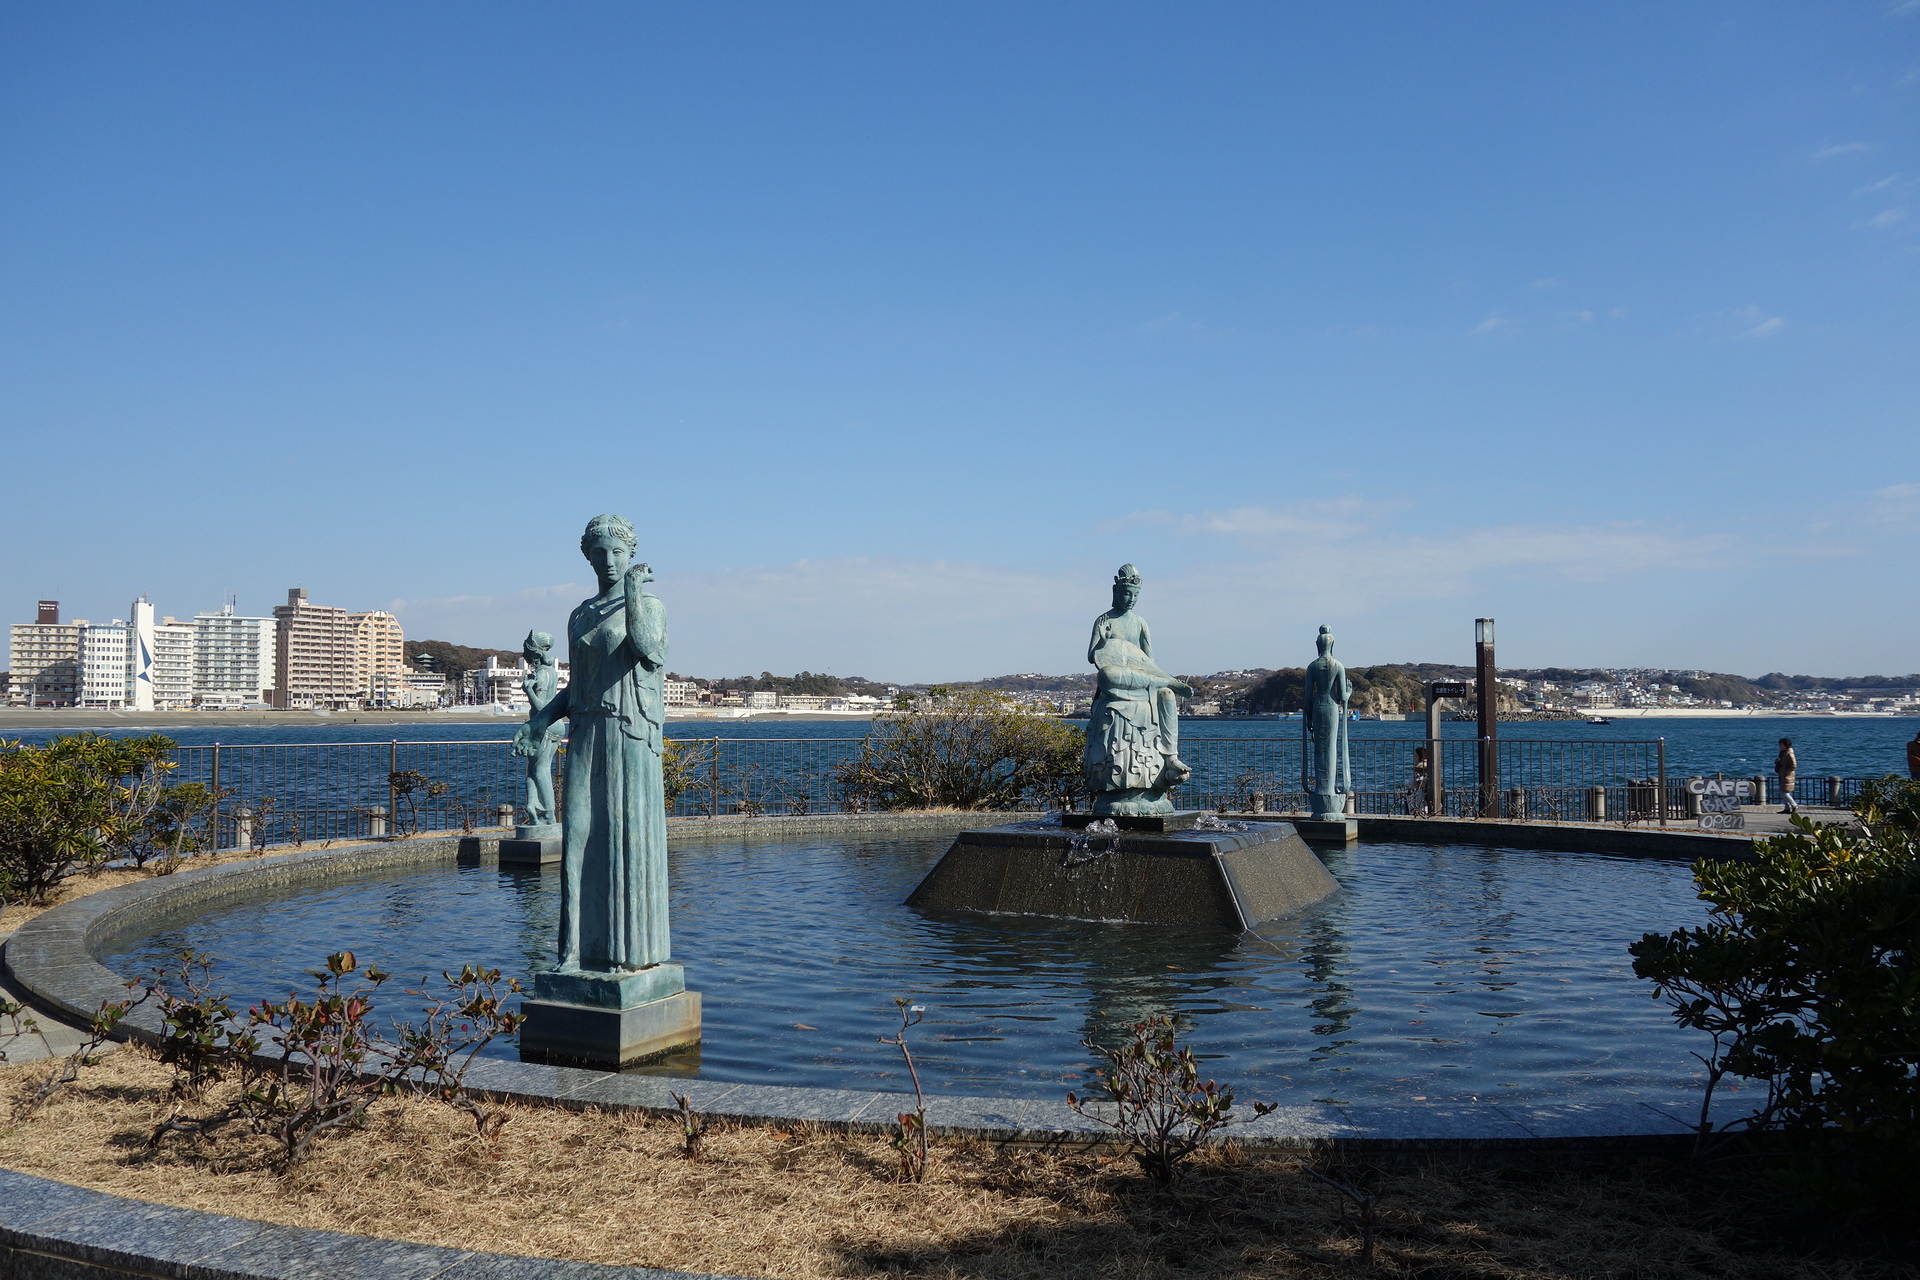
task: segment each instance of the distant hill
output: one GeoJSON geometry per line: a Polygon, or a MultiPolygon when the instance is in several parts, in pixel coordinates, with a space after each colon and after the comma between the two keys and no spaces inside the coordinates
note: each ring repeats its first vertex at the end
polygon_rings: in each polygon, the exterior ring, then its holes
{"type": "Polygon", "coordinates": [[[432,658],[431,669],[446,674],[450,679],[457,680],[468,671],[485,667],[489,656],[517,662],[521,659],[520,651],[471,647],[438,640],[405,640],[404,645],[405,659],[411,665],[419,666],[417,659],[423,655],[432,658]]]}

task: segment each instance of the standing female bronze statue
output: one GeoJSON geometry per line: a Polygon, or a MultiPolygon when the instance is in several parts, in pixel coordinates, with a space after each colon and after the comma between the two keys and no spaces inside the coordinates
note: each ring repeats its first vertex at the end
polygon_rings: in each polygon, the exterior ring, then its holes
{"type": "Polygon", "coordinates": [[[1352,685],[1343,665],[1332,657],[1334,638],[1328,626],[1321,626],[1317,639],[1318,658],[1305,669],[1302,717],[1303,732],[1302,781],[1307,792],[1311,818],[1315,821],[1344,821],[1347,796],[1351,790],[1347,719],[1352,685]]]}
{"type": "Polygon", "coordinates": [[[1088,789],[1095,794],[1091,810],[1097,815],[1155,815],[1175,812],[1168,791],[1191,776],[1191,770],[1178,756],[1178,696],[1191,696],[1192,688],[1153,664],[1150,634],[1145,620],[1133,612],[1143,580],[1130,563],[1114,575],[1113,608],[1095,620],[1087,660],[1098,668],[1097,691],[1087,729],[1084,766],[1088,789]]]}
{"type": "Polygon", "coordinates": [[[574,609],[569,622],[570,683],[531,715],[515,736],[514,753],[534,756],[556,720],[570,721],[563,808],[564,848],[558,953],[560,972],[621,973],[663,964],[670,956],[666,875],[666,841],[662,765],[664,710],[663,679],[667,650],[663,605],[643,587],[653,578],[648,565],[630,563],[637,546],[632,524],[618,515],[598,515],[589,523],[580,545],[599,578],[600,592],[574,609]]]}
{"type": "MultiPolygon", "coordinates": [[[[515,833],[520,839],[552,839],[561,833],[555,812],[552,761],[562,734],[556,725],[549,729],[528,757],[524,808],[528,814],[527,824],[515,833]]],[[[523,644],[522,656],[526,674],[521,682],[532,712],[543,711],[559,692],[558,675],[551,653],[554,638],[547,632],[530,631],[523,644]]]]}

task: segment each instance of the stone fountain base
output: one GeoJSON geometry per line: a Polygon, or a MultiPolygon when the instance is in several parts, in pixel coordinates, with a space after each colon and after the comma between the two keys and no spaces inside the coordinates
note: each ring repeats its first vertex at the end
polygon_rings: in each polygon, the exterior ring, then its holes
{"type": "Polygon", "coordinates": [[[1242,822],[1197,826],[1198,815],[1156,815],[1162,829],[1086,833],[1051,820],[964,831],[906,901],[917,908],[1031,914],[1091,920],[1203,925],[1241,931],[1316,903],[1338,890],[1339,885],[1289,822],[1242,822]]]}

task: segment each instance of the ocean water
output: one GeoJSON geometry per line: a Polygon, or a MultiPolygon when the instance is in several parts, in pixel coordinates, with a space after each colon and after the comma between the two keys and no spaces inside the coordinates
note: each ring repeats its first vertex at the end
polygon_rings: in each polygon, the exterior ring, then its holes
{"type": "MultiPolygon", "coordinates": [[[[1920,717],[1795,717],[1623,719],[1602,727],[1572,721],[1502,723],[1499,733],[1508,740],[1613,741],[1666,740],[1669,776],[1721,773],[1737,776],[1770,773],[1779,737],[1794,739],[1803,777],[1871,777],[1905,773],[1905,746],[1920,730],[1920,717]]],[[[162,732],[182,745],[341,742],[484,741],[510,738],[517,721],[507,716],[494,723],[353,724],[339,718],[281,727],[209,726],[189,712],[174,726],[104,731],[119,734],[162,732]]],[[[869,731],[866,721],[673,721],[666,728],[672,738],[781,739],[859,739],[869,731]]],[[[1199,720],[1183,724],[1183,739],[1299,738],[1298,720],[1199,720]]],[[[1425,731],[1422,720],[1399,722],[1354,721],[1349,725],[1352,739],[1419,739],[1425,731]]],[[[38,744],[69,730],[6,729],[0,735],[38,744]]],[[[1472,740],[1476,726],[1467,722],[1445,722],[1442,727],[1446,739],[1472,740]]]]}

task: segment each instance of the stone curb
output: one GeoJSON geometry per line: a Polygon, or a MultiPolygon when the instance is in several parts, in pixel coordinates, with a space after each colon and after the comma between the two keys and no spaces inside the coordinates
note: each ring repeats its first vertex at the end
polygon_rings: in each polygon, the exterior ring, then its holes
{"type": "MultiPolygon", "coordinates": [[[[1671,1098],[1612,1097],[1574,1104],[1290,1105],[1230,1131],[1233,1140],[1248,1150],[1304,1153],[1331,1150],[1374,1161],[1446,1159],[1540,1166],[1685,1153],[1698,1100],[1676,1092],[1671,1098]]],[[[264,885],[323,882],[411,864],[457,861],[460,837],[373,844],[230,863],[115,888],[57,907],[24,924],[0,950],[0,970],[46,1008],[84,1025],[102,1001],[124,997],[124,983],[93,958],[95,949],[183,908],[256,895],[264,885]]],[[[912,1095],[874,1091],[744,1085],[621,1074],[483,1058],[468,1071],[465,1087],[477,1098],[570,1108],[676,1115],[675,1090],[715,1120],[747,1124],[792,1124],[857,1133],[891,1133],[895,1114],[910,1107],[912,1095]]],[[[204,1213],[208,1240],[244,1229],[264,1242],[272,1232],[304,1262],[255,1258],[243,1269],[180,1254],[98,1246],[100,1264],[124,1274],[139,1258],[149,1258],[137,1275],[191,1277],[458,1276],[568,1280],[576,1276],[669,1277],[676,1273],[473,1254],[323,1232],[300,1233],[327,1242],[320,1253],[284,1237],[289,1230],[204,1213]]],[[[200,1233],[178,1231],[180,1210],[112,1197],[0,1170],[0,1242],[16,1254],[66,1260],[41,1270],[0,1268],[0,1275],[94,1276],[90,1239],[41,1229],[67,1221],[59,1196],[97,1197],[74,1217],[157,1223],[156,1239],[198,1240],[200,1233]]],[[[1361,818],[1367,834],[1415,839],[1461,839],[1663,856],[1740,857],[1751,841],[1739,836],[1467,820],[1361,818]]],[[[1110,1132],[1055,1099],[933,1095],[926,1100],[930,1133],[1002,1143],[1078,1145],[1110,1141],[1110,1132]]],[[[958,814],[887,823],[882,815],[728,819],[676,821],[673,838],[837,829],[962,829],[1000,815],[958,814]]],[[[136,1038],[153,1039],[161,1032],[157,1012],[141,1007],[122,1024],[136,1038]]]]}
{"type": "Polygon", "coordinates": [[[289,1227],[124,1198],[0,1168],[0,1277],[40,1280],[70,1280],[132,1276],[190,1280],[738,1280],[742,1278],[467,1251],[343,1233],[289,1227]]]}

